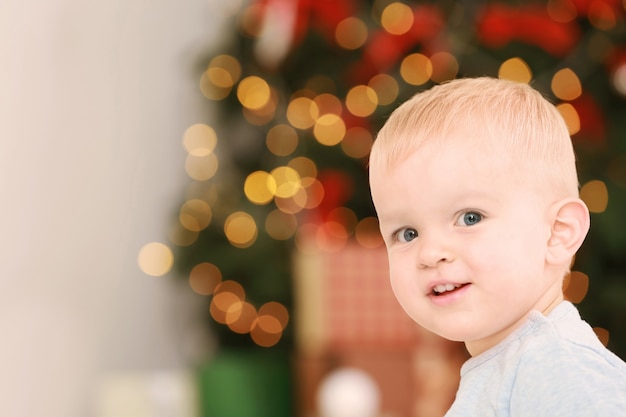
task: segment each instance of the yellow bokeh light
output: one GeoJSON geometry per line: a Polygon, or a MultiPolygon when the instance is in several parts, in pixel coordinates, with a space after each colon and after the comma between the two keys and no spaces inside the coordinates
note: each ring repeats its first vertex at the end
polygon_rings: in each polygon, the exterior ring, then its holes
{"type": "Polygon", "coordinates": [[[568,300],[573,303],[579,303],[583,300],[587,293],[589,286],[589,279],[587,275],[579,271],[573,271],[567,275],[564,281],[563,286],[564,297],[568,300]]]}
{"type": "Polygon", "coordinates": [[[214,129],[206,124],[198,123],[200,124],[195,124],[186,129],[183,138],[183,145],[187,152],[192,155],[201,157],[210,154],[214,149],[217,143],[217,137],[214,129]]]}
{"type": "Polygon", "coordinates": [[[250,76],[243,79],[239,84],[237,90],[237,96],[243,107],[254,110],[256,109],[260,109],[266,105],[270,99],[271,90],[267,82],[258,76],[250,76]]]}
{"type": "Polygon", "coordinates": [[[222,276],[221,272],[217,266],[211,263],[204,262],[199,264],[198,264],[190,271],[189,280],[190,287],[197,293],[203,295],[211,295],[222,280],[222,276]]]}
{"type": "Polygon", "coordinates": [[[522,59],[518,57],[514,57],[507,60],[501,64],[498,73],[498,78],[523,83],[529,84],[532,79],[532,72],[530,68],[526,62],[522,59]]]}
{"type": "Polygon", "coordinates": [[[418,53],[414,53],[404,58],[400,66],[400,72],[401,76],[408,84],[415,85],[422,85],[429,81],[433,71],[433,67],[429,58],[422,54],[418,53]]]}
{"type": "Polygon", "coordinates": [[[211,100],[221,100],[227,97],[230,93],[232,89],[231,87],[222,87],[216,86],[209,78],[209,74],[206,70],[200,77],[199,87],[201,92],[203,96],[211,100]]]}
{"type": "MultiPolygon", "coordinates": [[[[218,79],[214,82],[216,86],[227,87],[231,87],[238,81],[241,76],[242,70],[240,62],[235,57],[226,54],[218,55],[212,58],[207,69],[218,69],[225,72],[230,76],[227,78],[222,75],[217,75],[218,79]]],[[[211,76],[208,77],[212,80],[211,76]]]]}
{"type": "Polygon", "coordinates": [[[438,83],[442,83],[454,79],[458,73],[459,67],[457,59],[451,54],[447,52],[437,52],[430,57],[432,68],[431,80],[438,83]]]}
{"type": "Polygon", "coordinates": [[[290,101],[286,113],[287,119],[292,126],[299,129],[307,129],[313,126],[319,115],[319,112],[317,106],[311,98],[305,97],[297,97],[290,101]]]}
{"type": "Polygon", "coordinates": [[[207,68],[206,74],[208,81],[215,86],[219,88],[229,89],[234,85],[235,81],[232,76],[227,70],[223,68],[216,67],[214,68],[207,68]]]}
{"type": "Polygon", "coordinates": [[[559,111],[564,119],[566,123],[570,135],[574,135],[580,131],[580,119],[576,110],[571,104],[567,103],[562,103],[556,106],[559,111]]]}
{"type": "Polygon", "coordinates": [[[364,85],[359,85],[350,89],[348,92],[345,100],[347,109],[353,114],[360,117],[368,117],[375,111],[378,105],[378,98],[376,92],[371,87],[364,85]]]}
{"type": "Polygon", "coordinates": [[[341,21],[337,26],[335,32],[335,39],[338,45],[345,49],[352,50],[357,49],[366,43],[368,36],[368,30],[366,24],[360,19],[356,17],[348,17],[341,21]]]}
{"type": "Polygon", "coordinates": [[[156,276],[162,276],[168,273],[172,267],[174,260],[173,253],[167,245],[157,242],[152,242],[145,245],[140,249],[137,260],[139,268],[147,275],[156,276]]]}
{"type": "Polygon", "coordinates": [[[301,181],[300,176],[296,170],[288,166],[279,166],[271,171],[271,174],[274,179],[276,185],[275,196],[282,198],[288,198],[294,196],[301,187],[301,181]]]}
{"type": "Polygon", "coordinates": [[[300,188],[297,193],[293,196],[287,198],[275,197],[274,202],[277,208],[282,212],[288,214],[294,214],[298,213],[303,210],[306,203],[305,201],[303,204],[303,200],[306,200],[307,195],[302,193],[303,190],[300,188]]]}
{"type": "Polygon", "coordinates": [[[325,114],[319,117],[314,126],[313,133],[316,140],[320,143],[327,146],[332,146],[338,144],[342,140],[345,135],[346,129],[345,124],[340,116],[333,114],[325,114]]]}
{"type": "Polygon", "coordinates": [[[278,156],[285,156],[289,155],[295,151],[298,145],[298,135],[295,129],[289,125],[281,124],[277,124],[269,130],[266,136],[266,145],[270,152],[278,156]]]}
{"type": "Polygon", "coordinates": [[[179,212],[179,220],[182,226],[188,230],[197,232],[206,228],[210,223],[212,216],[212,211],[210,206],[205,201],[198,199],[191,199],[184,203],[179,212]]]}
{"type": "Polygon", "coordinates": [[[231,214],[226,220],[224,226],[224,231],[227,238],[232,245],[239,248],[245,248],[251,246],[256,240],[258,234],[258,230],[254,219],[247,213],[241,211],[231,214]]]}
{"type": "Polygon", "coordinates": [[[301,179],[309,177],[313,178],[317,176],[318,169],[314,161],[310,158],[301,156],[292,159],[287,165],[297,171],[301,179]]]}
{"type": "Polygon", "coordinates": [[[190,154],[187,157],[185,161],[185,170],[190,178],[200,181],[205,181],[213,177],[217,171],[218,167],[218,160],[214,152],[203,156],[197,156],[190,154]]]}
{"type": "Polygon", "coordinates": [[[274,89],[270,89],[270,96],[266,103],[260,108],[252,109],[244,107],[243,112],[244,117],[250,124],[260,126],[266,125],[272,121],[275,115],[277,103],[277,94],[274,89]]]}
{"type": "Polygon", "coordinates": [[[397,99],[399,92],[399,87],[397,81],[392,76],[385,74],[379,74],[371,78],[367,85],[372,88],[375,92],[378,98],[379,105],[388,105],[392,103],[397,99]]]}
{"type": "Polygon", "coordinates": [[[246,196],[252,203],[262,205],[271,202],[275,194],[277,187],[276,181],[270,173],[263,171],[256,171],[250,174],[249,174],[244,183],[244,192],[246,196]]]}
{"type": "Polygon", "coordinates": [[[582,186],[580,192],[580,197],[586,204],[590,212],[595,213],[601,213],[605,211],[608,205],[608,190],[605,183],[599,180],[592,180],[582,186]]]}
{"type": "Polygon", "coordinates": [[[343,108],[342,104],[339,98],[334,95],[326,93],[324,93],[315,97],[313,100],[317,107],[318,111],[318,115],[328,114],[329,113],[337,115],[341,115],[343,108]]]}
{"type": "Polygon", "coordinates": [[[400,35],[409,31],[413,25],[414,21],[414,17],[413,12],[409,6],[403,3],[398,2],[394,2],[384,8],[381,15],[381,24],[386,31],[395,35],[400,35]]]}
{"type": "Polygon", "coordinates": [[[384,242],[380,233],[378,221],[375,217],[368,217],[363,219],[357,224],[355,233],[355,237],[358,243],[362,246],[368,248],[376,248],[382,246],[384,242]]]}
{"type": "Polygon", "coordinates": [[[582,93],[582,85],[577,75],[570,68],[565,68],[556,72],[551,81],[551,88],[556,97],[562,100],[571,101],[579,97],[582,93]]]}
{"type": "Polygon", "coordinates": [[[297,229],[297,219],[295,215],[289,213],[285,213],[278,209],[272,211],[267,215],[265,223],[265,229],[269,236],[277,240],[287,240],[294,236],[297,229]]]}
{"type": "Polygon", "coordinates": [[[342,150],[347,155],[353,158],[363,158],[369,155],[373,142],[373,137],[370,131],[359,126],[348,129],[344,138],[341,143],[342,150]]]}

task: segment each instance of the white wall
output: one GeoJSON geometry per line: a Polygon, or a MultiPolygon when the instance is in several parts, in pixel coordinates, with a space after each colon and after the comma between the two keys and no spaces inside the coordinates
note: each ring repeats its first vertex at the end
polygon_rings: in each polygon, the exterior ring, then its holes
{"type": "Polygon", "coordinates": [[[179,199],[184,183],[182,133],[188,125],[205,120],[193,71],[194,60],[217,44],[225,6],[216,0],[110,0],[106,1],[46,0],[32,3],[19,0],[3,0],[0,7],[0,415],[10,417],[80,417],[94,415],[94,394],[102,380],[114,373],[184,368],[185,364],[177,313],[181,296],[171,276],[156,278],[142,274],[136,264],[137,251],[145,242],[165,240],[166,224],[179,199]]]}

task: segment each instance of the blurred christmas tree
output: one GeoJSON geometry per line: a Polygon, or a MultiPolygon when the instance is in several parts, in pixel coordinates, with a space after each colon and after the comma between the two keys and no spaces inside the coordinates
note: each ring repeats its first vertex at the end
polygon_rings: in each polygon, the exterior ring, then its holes
{"type": "Polygon", "coordinates": [[[506,1],[262,0],[249,2],[233,20],[233,30],[223,48],[203,59],[199,72],[200,88],[216,117],[188,128],[183,141],[189,155],[184,166],[191,180],[177,213],[170,239],[178,247],[176,266],[197,293],[206,295],[222,344],[233,346],[290,346],[291,276],[290,261],[293,250],[335,250],[351,238],[370,248],[380,244],[366,176],[367,157],[375,133],[395,106],[420,90],[457,77],[489,75],[530,83],[557,104],[568,123],[578,155],[582,193],[592,212],[592,230],[575,263],[568,296],[577,303],[585,296],[587,275],[591,281],[586,299],[578,305],[590,324],[609,329],[610,347],[626,359],[626,137],[626,32],[624,4],[618,0],[555,0],[530,2],[506,1]]]}

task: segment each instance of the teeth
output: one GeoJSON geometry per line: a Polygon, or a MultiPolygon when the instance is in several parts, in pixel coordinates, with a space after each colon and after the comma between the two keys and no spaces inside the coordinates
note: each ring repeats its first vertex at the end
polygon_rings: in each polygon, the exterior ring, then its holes
{"type": "Polygon", "coordinates": [[[460,287],[460,285],[456,285],[449,283],[445,284],[440,284],[434,287],[433,290],[436,294],[440,294],[445,292],[454,290],[456,288],[460,287]]]}

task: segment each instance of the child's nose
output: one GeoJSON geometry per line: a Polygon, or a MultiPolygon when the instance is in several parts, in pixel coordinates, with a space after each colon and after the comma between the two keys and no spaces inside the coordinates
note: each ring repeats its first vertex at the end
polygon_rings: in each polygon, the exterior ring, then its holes
{"type": "Polygon", "coordinates": [[[418,266],[421,268],[433,268],[443,263],[449,263],[452,259],[452,253],[450,247],[444,243],[443,239],[439,239],[434,237],[428,237],[423,235],[418,238],[420,239],[418,253],[418,266]]]}

